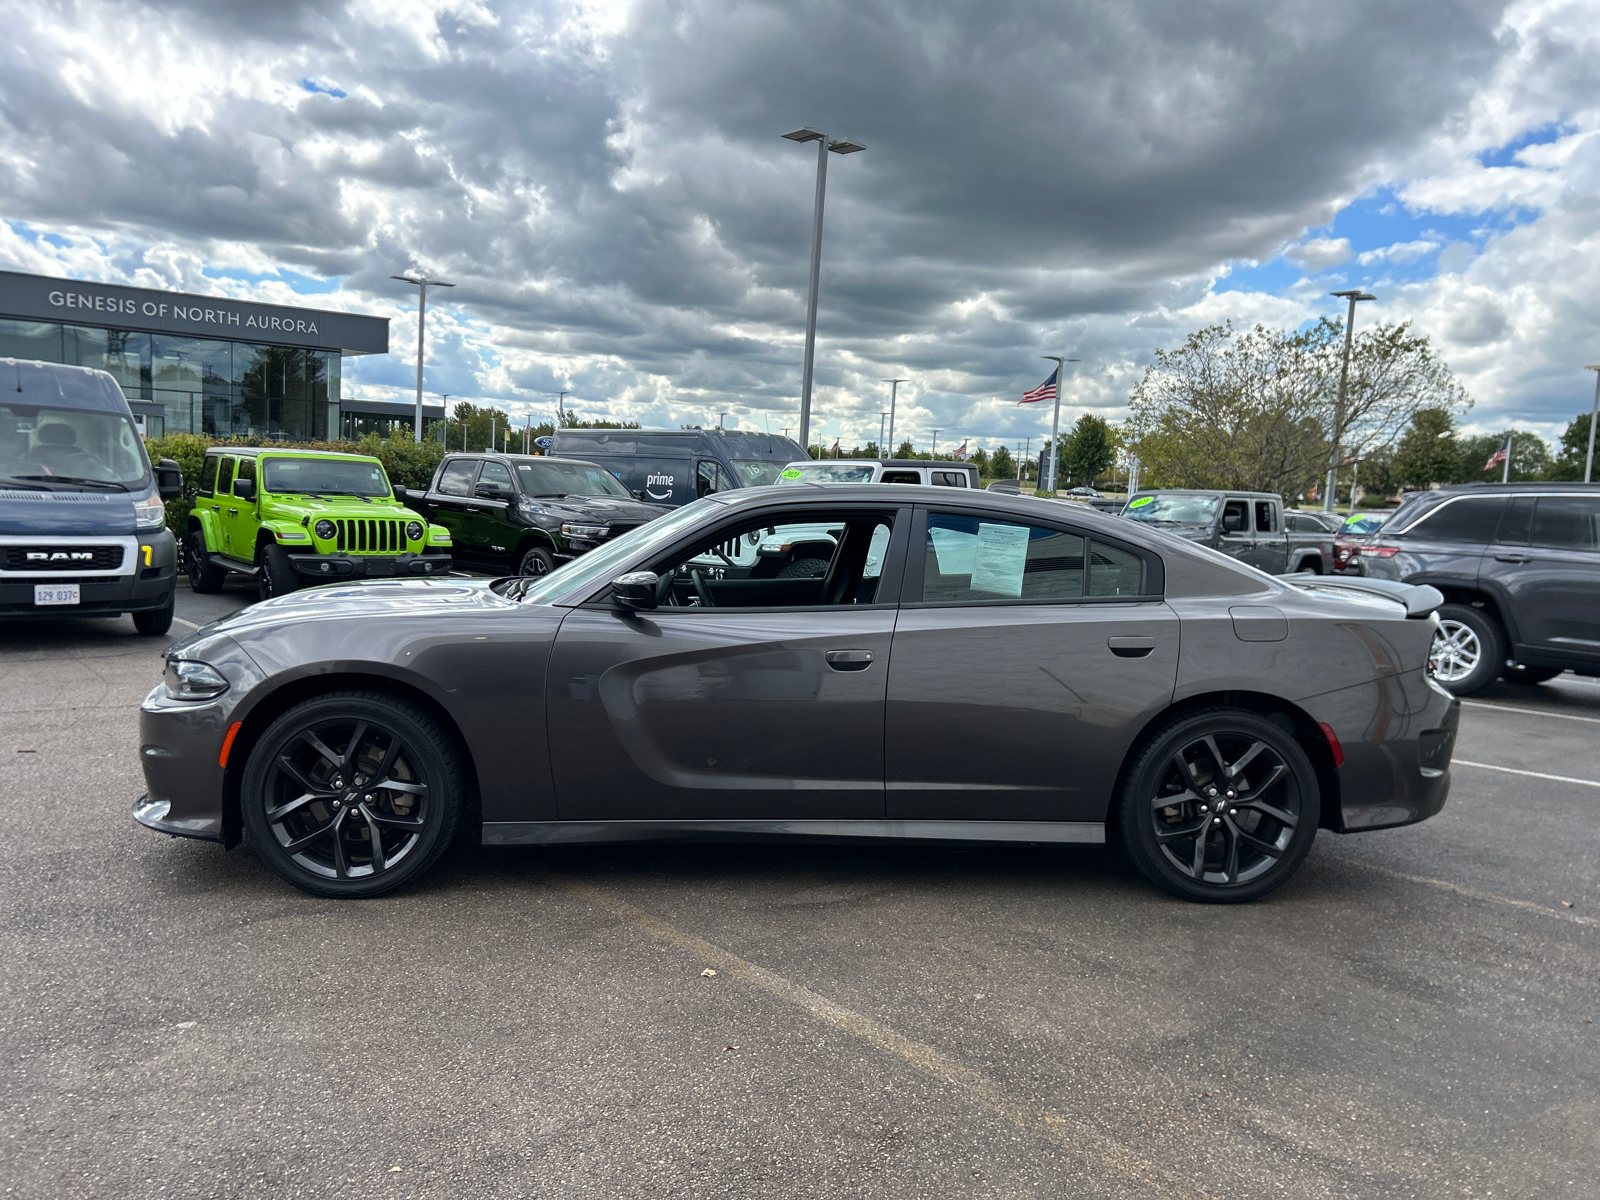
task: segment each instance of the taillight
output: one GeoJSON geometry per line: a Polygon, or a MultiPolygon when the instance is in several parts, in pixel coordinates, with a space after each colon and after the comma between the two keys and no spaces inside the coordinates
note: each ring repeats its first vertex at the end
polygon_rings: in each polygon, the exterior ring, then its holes
{"type": "Polygon", "coordinates": [[[1391,546],[1373,546],[1369,545],[1361,549],[1362,554],[1386,559],[1392,557],[1399,552],[1400,548],[1391,546]]]}

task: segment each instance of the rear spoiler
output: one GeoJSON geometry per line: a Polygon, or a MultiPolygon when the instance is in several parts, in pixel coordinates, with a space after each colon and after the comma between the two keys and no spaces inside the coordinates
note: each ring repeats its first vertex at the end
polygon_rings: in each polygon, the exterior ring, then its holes
{"type": "Polygon", "coordinates": [[[1426,617],[1446,601],[1443,594],[1431,585],[1406,584],[1402,582],[1364,577],[1318,575],[1310,572],[1300,572],[1293,575],[1277,577],[1289,582],[1306,582],[1321,587],[1339,588],[1377,595],[1400,603],[1404,606],[1408,617],[1426,617]]]}

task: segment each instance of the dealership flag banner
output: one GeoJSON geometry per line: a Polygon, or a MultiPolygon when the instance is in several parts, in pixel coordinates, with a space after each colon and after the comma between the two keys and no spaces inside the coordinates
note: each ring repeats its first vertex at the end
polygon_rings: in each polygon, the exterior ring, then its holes
{"type": "Polygon", "coordinates": [[[1512,447],[1513,433],[1508,433],[1500,446],[1489,458],[1482,469],[1486,472],[1491,470],[1497,465],[1506,461],[1509,456],[1512,447]]]}
{"type": "Polygon", "coordinates": [[[1021,404],[1032,403],[1056,399],[1058,368],[1038,387],[1024,393],[1021,404]]]}
{"type": "Polygon", "coordinates": [[[964,439],[962,444],[954,453],[955,460],[962,461],[966,459],[968,451],[967,448],[969,439],[964,439]]]}

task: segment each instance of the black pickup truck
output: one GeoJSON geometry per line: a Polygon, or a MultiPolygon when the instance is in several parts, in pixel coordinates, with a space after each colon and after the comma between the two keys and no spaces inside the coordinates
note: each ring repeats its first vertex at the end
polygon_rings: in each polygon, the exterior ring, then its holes
{"type": "Polygon", "coordinates": [[[461,565],[502,574],[541,575],[623,533],[666,513],[668,508],[636,501],[611,472],[594,463],[573,459],[488,453],[447,454],[426,491],[406,490],[405,499],[433,523],[446,527],[452,535],[454,556],[461,565]]]}

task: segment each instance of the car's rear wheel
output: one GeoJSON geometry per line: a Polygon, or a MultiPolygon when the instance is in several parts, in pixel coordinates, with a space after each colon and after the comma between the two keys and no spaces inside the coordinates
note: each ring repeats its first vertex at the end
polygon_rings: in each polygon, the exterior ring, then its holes
{"type": "Polygon", "coordinates": [[[190,530],[185,542],[185,568],[193,593],[215,593],[221,590],[227,574],[225,570],[211,563],[206,547],[203,534],[199,528],[190,530]]]}
{"type": "Polygon", "coordinates": [[[1562,673],[1563,668],[1530,666],[1521,664],[1511,664],[1502,668],[1500,678],[1507,683],[1531,686],[1541,684],[1562,673]]]}
{"type": "Polygon", "coordinates": [[[1448,604],[1438,608],[1439,626],[1430,648],[1427,669],[1437,682],[1455,695],[1471,695],[1489,686],[1500,675],[1504,662],[1504,640],[1496,622],[1481,610],[1468,605],[1448,604]]]}
{"type": "Polygon", "coordinates": [[[299,581],[298,576],[289,560],[287,550],[280,545],[273,543],[264,546],[262,550],[259,576],[260,598],[264,600],[290,593],[298,587],[299,581]]]}
{"type": "Polygon", "coordinates": [[[542,576],[554,569],[554,562],[550,552],[542,547],[534,547],[527,550],[520,559],[517,574],[523,576],[542,576]]]}
{"type": "Polygon", "coordinates": [[[445,851],[460,821],[462,778],[452,745],[427,716],[406,703],[378,693],[342,692],[301,703],[274,722],[258,741],[245,765],[241,793],[244,823],[249,841],[278,874],[307,893],[338,898],[364,898],[384,894],[415,880],[445,851]]]}
{"type": "Polygon", "coordinates": [[[1320,813],[1320,795],[1315,769],[1291,733],[1270,719],[1246,710],[1215,708],[1182,716],[1156,729],[1144,743],[1126,776],[1116,815],[1121,841],[1132,862],[1149,880],[1181,897],[1215,904],[1258,899],[1285,883],[1300,866],[1314,841],[1320,813]]]}

